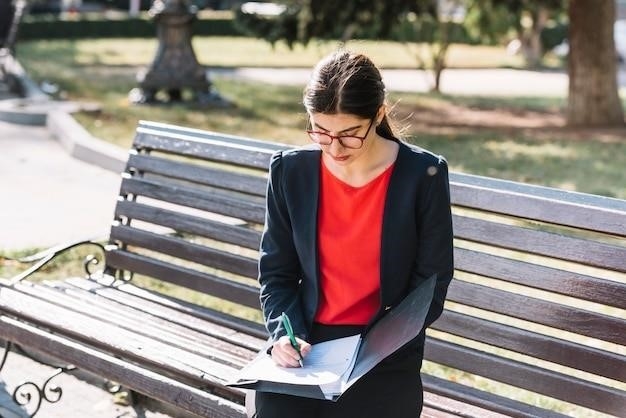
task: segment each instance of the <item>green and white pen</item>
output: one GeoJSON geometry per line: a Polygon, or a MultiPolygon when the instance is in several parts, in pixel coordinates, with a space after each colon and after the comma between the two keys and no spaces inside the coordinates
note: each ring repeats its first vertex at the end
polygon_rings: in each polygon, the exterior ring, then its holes
{"type": "Polygon", "coordinates": [[[290,342],[293,347],[297,352],[299,356],[299,360],[298,360],[300,367],[303,367],[303,359],[301,354],[300,347],[296,340],[290,320],[284,311],[281,316],[282,316],[282,322],[285,329],[290,340],[290,342]]]}

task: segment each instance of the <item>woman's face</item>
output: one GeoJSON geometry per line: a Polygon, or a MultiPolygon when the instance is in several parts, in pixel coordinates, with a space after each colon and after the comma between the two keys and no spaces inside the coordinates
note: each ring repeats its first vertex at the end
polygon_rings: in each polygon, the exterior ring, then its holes
{"type": "Polygon", "coordinates": [[[364,119],[358,116],[343,113],[335,114],[313,113],[309,115],[310,117],[311,127],[309,131],[309,135],[313,141],[318,143],[323,153],[338,165],[348,165],[369,151],[373,141],[377,138],[375,127],[377,123],[376,117],[371,119],[364,119]],[[330,144],[327,143],[332,140],[330,144]]]}

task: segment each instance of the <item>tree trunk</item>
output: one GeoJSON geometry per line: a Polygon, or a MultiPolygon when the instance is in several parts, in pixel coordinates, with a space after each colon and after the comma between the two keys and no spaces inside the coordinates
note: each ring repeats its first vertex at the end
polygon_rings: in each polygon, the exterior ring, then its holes
{"type": "Polygon", "coordinates": [[[611,0],[571,0],[568,11],[570,24],[569,41],[570,45],[569,56],[569,92],[567,112],[567,123],[571,126],[624,126],[624,114],[618,93],[616,56],[613,35],[613,29],[615,17],[615,2],[611,0]]]}

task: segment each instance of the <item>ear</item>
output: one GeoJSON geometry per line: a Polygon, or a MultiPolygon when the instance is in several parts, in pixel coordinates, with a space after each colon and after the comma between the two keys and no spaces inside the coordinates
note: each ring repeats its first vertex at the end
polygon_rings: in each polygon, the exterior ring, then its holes
{"type": "Polygon", "coordinates": [[[382,122],[382,121],[386,115],[387,110],[386,105],[382,104],[378,110],[376,117],[376,126],[380,125],[382,122]]]}

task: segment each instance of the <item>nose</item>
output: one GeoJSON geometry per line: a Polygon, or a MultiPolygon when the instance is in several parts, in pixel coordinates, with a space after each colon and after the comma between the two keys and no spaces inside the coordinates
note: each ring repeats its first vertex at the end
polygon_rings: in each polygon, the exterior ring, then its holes
{"type": "Polygon", "coordinates": [[[329,146],[329,150],[334,151],[340,151],[344,149],[344,148],[340,141],[337,137],[334,137],[332,142],[329,146]]]}

